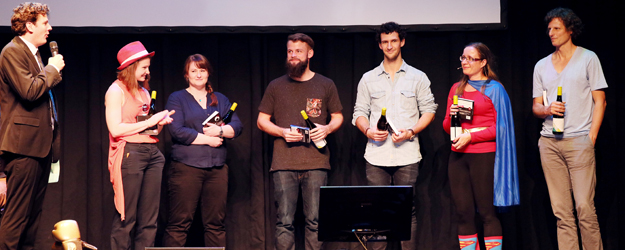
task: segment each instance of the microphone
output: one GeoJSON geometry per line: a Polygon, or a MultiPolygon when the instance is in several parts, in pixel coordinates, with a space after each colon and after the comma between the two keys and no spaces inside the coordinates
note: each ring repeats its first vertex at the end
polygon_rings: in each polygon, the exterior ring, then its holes
{"type": "MultiPolygon", "coordinates": [[[[58,56],[58,45],[56,41],[51,41],[49,44],[50,49],[52,57],[56,56],[57,54],[58,56]]],[[[62,76],[62,74],[59,70],[59,74],[61,74],[62,76]]]]}
{"type": "Polygon", "coordinates": [[[51,53],[53,58],[55,56],[58,54],[58,45],[56,41],[51,41],[49,44],[51,53]]]}
{"type": "MultiPolygon", "coordinates": [[[[457,70],[459,70],[463,67],[458,67],[457,70]]],[[[57,47],[57,49],[58,49],[58,48],[57,47]]]]}

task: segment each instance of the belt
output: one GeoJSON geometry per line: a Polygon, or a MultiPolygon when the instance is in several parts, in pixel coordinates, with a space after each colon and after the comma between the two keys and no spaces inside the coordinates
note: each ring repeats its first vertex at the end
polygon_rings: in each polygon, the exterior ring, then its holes
{"type": "Polygon", "coordinates": [[[464,128],[462,129],[462,133],[469,133],[481,131],[486,129],[489,127],[477,127],[476,128],[466,129],[464,128]]]}

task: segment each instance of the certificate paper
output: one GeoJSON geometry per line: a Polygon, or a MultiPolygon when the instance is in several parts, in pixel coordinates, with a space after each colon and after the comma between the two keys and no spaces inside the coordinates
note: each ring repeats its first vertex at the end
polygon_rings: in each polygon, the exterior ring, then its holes
{"type": "Polygon", "coordinates": [[[49,178],[48,183],[56,183],[59,181],[60,173],[60,160],[51,164],[51,168],[49,178]]]}

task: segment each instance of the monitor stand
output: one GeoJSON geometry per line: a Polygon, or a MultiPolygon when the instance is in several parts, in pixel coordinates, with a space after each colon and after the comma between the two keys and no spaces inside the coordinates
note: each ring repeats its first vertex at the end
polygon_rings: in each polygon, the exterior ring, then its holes
{"type": "Polygon", "coordinates": [[[361,244],[363,248],[363,249],[368,250],[366,246],[368,241],[370,240],[379,241],[386,241],[387,237],[384,235],[379,235],[382,233],[386,233],[390,231],[391,230],[385,230],[363,229],[352,229],[351,232],[353,232],[355,236],[361,244]]]}

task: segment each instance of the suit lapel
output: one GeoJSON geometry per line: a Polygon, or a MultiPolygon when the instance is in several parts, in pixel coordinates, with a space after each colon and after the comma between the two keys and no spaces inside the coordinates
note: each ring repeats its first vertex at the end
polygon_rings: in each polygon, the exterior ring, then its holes
{"type": "MultiPolygon", "coordinates": [[[[18,47],[22,49],[26,54],[30,61],[30,68],[31,74],[36,75],[40,74],[43,69],[44,69],[44,65],[40,64],[42,61],[38,51],[38,56],[37,56],[39,60],[37,60],[28,47],[20,37],[16,36],[12,42],[18,47]]],[[[48,93],[50,100],[50,113],[53,120],[57,122],[56,109],[53,97],[52,91],[48,89],[48,93]]]]}
{"type": "Polygon", "coordinates": [[[14,43],[25,52],[30,61],[31,72],[35,72],[35,75],[40,73],[42,67],[40,67],[37,61],[37,60],[28,47],[22,40],[19,36],[15,36],[17,37],[14,37],[13,42],[14,43]]]}

